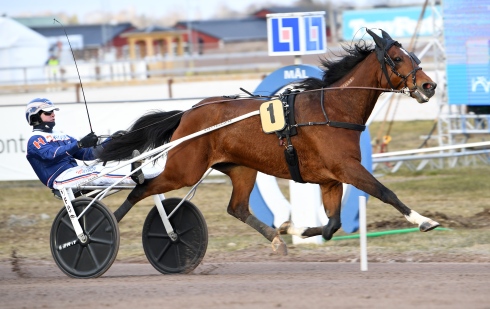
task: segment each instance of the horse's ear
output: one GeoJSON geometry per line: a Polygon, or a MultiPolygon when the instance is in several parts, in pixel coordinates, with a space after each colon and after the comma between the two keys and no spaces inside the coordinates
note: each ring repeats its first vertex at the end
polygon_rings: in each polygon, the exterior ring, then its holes
{"type": "Polygon", "coordinates": [[[367,33],[373,38],[375,42],[378,47],[384,50],[385,44],[386,46],[385,41],[376,34],[369,29],[366,29],[367,33]]]}
{"type": "Polygon", "coordinates": [[[378,61],[382,64],[384,63],[384,57],[386,44],[386,40],[381,38],[376,34],[370,30],[368,29],[366,29],[367,33],[372,36],[376,44],[375,50],[378,61]]]}
{"type": "Polygon", "coordinates": [[[383,38],[389,40],[393,40],[388,33],[387,33],[383,30],[381,30],[382,36],[383,38]]]}

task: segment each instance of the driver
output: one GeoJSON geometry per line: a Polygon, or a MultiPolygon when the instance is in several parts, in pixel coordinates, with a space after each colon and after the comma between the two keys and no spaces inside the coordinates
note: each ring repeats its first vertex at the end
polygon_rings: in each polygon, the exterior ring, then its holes
{"type": "MultiPolygon", "coordinates": [[[[102,144],[98,144],[98,138],[93,131],[79,140],[61,132],[53,131],[55,124],[55,111],[60,111],[51,101],[45,98],[36,98],[27,104],[26,113],[26,119],[29,125],[33,127],[32,135],[27,144],[27,159],[41,182],[53,190],[65,185],[75,186],[89,177],[97,175],[107,168],[101,164],[79,166],[76,160],[88,161],[95,160],[102,149],[102,144]]],[[[142,161],[135,161],[131,166],[127,165],[111,173],[90,182],[91,185],[101,186],[110,185],[119,180],[141,165],[142,161]]],[[[119,183],[121,184],[142,184],[145,178],[141,169],[119,183]]],[[[156,177],[161,172],[153,169],[146,175],[150,178],[156,177]]],[[[135,150],[133,157],[138,156],[139,152],[135,150]]]]}

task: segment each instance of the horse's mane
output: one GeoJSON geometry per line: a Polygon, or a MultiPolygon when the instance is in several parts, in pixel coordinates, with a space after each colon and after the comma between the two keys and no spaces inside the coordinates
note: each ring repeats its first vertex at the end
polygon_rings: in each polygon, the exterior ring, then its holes
{"type": "Polygon", "coordinates": [[[352,45],[343,45],[341,46],[347,54],[343,55],[333,55],[342,58],[337,60],[332,60],[325,58],[319,58],[324,71],[322,79],[312,78],[308,78],[298,83],[295,87],[297,89],[310,90],[328,87],[343,77],[349,72],[359,63],[365,59],[375,48],[370,44],[367,44],[363,39],[359,43],[352,45]]]}

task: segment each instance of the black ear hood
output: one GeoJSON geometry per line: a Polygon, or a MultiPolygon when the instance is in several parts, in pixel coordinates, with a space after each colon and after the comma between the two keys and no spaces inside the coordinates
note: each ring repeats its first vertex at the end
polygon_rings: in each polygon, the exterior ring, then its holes
{"type": "Polygon", "coordinates": [[[382,63],[384,62],[384,58],[386,42],[385,40],[381,38],[376,34],[369,29],[366,29],[366,31],[374,40],[376,45],[375,48],[376,55],[379,62],[382,63]]]}
{"type": "Polygon", "coordinates": [[[395,44],[401,47],[401,45],[390,37],[388,33],[380,29],[382,34],[382,38],[369,29],[366,29],[366,31],[374,40],[376,44],[375,48],[375,52],[378,60],[381,65],[382,70],[391,88],[394,89],[396,88],[392,83],[389,76],[387,71],[386,64],[388,64],[393,70],[395,66],[394,62],[392,60],[389,56],[387,58],[387,51],[395,44]]]}
{"type": "Polygon", "coordinates": [[[366,31],[374,40],[376,44],[375,51],[379,62],[382,63],[384,62],[385,53],[390,49],[392,45],[396,44],[396,41],[393,40],[389,35],[389,34],[382,30],[381,29],[382,37],[382,38],[369,29],[366,29],[366,31]]]}
{"type": "Polygon", "coordinates": [[[381,29],[383,39],[385,39],[385,51],[388,51],[391,46],[396,44],[400,45],[399,43],[391,38],[389,34],[382,30],[381,29]]]}

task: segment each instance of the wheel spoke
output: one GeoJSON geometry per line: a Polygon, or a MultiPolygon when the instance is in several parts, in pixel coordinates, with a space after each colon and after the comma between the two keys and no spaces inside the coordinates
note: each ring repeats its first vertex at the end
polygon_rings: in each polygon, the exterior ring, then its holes
{"type": "Polygon", "coordinates": [[[157,258],[157,261],[161,261],[160,260],[168,250],[170,247],[171,243],[170,242],[166,244],[164,248],[163,248],[161,252],[157,258]]]}
{"type": "Polygon", "coordinates": [[[98,269],[102,266],[101,265],[97,260],[95,257],[95,253],[91,247],[90,243],[88,246],[87,244],[87,248],[90,255],[92,259],[95,264],[97,269],[98,269]]]}
{"type": "Polygon", "coordinates": [[[178,213],[176,214],[177,216],[174,221],[172,225],[173,226],[177,226],[182,222],[182,218],[184,213],[184,209],[185,205],[183,204],[182,204],[177,211],[178,213]]]}
{"type": "MultiPolygon", "coordinates": [[[[82,229],[86,232],[87,230],[87,221],[86,219],[87,217],[85,213],[84,216],[80,218],[82,229]]],[[[80,213],[82,213],[85,208],[86,207],[81,207],[81,209],[80,213]]],[[[77,217],[79,216],[77,213],[77,217]]]]}
{"type": "Polygon", "coordinates": [[[73,264],[72,269],[76,269],[76,267],[77,267],[82,255],[83,251],[83,246],[79,245],[78,248],[77,252],[74,259],[74,263],[73,264]]]}
{"type": "Polygon", "coordinates": [[[147,236],[148,237],[160,238],[169,239],[169,238],[168,234],[152,232],[150,233],[148,233],[147,236]]]}
{"type": "Polygon", "coordinates": [[[72,225],[71,220],[67,219],[67,217],[63,217],[61,220],[61,223],[63,223],[72,231],[76,234],[74,229],[73,227],[73,223],[72,225]]]}
{"type": "Polygon", "coordinates": [[[100,238],[90,237],[90,241],[93,243],[95,243],[107,245],[113,245],[114,243],[115,242],[111,239],[109,240],[102,239],[100,238]]]}
{"type": "Polygon", "coordinates": [[[181,238],[180,237],[180,242],[184,245],[190,249],[191,249],[195,252],[198,252],[198,247],[200,246],[196,246],[192,245],[185,241],[181,238]]]}
{"type": "MultiPolygon", "coordinates": [[[[87,218],[89,214],[93,211],[94,207],[90,207],[90,209],[89,209],[85,212],[83,217],[81,218],[83,223],[82,224],[83,227],[86,232],[88,229],[87,225],[88,225],[86,218],[87,218]]],[[[82,210],[79,212],[82,213],[86,208],[87,207],[82,207],[82,210]]]]}
{"type": "Polygon", "coordinates": [[[180,268],[181,266],[180,251],[179,246],[176,246],[175,256],[176,256],[177,267],[180,268]]]}
{"type": "Polygon", "coordinates": [[[92,234],[100,225],[105,219],[105,217],[104,216],[100,216],[93,226],[89,229],[87,226],[86,231],[87,234],[92,234]]]}
{"type": "Polygon", "coordinates": [[[192,230],[196,227],[195,226],[191,226],[187,228],[182,230],[179,229],[178,232],[179,235],[183,235],[192,230]]]}

